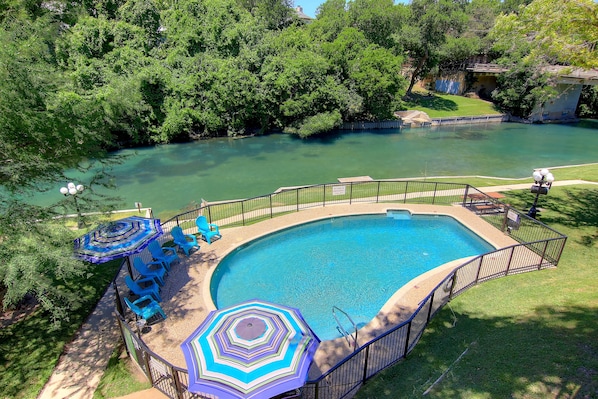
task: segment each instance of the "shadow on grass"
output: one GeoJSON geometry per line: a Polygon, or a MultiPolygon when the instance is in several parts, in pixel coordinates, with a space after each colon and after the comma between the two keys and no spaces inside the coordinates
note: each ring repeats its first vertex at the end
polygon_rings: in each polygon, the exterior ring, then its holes
{"type": "Polygon", "coordinates": [[[458,111],[458,105],[456,102],[433,95],[428,95],[417,93],[412,93],[409,97],[404,99],[408,107],[415,106],[421,106],[439,111],[458,111]]]}
{"type": "Polygon", "coordinates": [[[427,397],[444,399],[473,397],[498,398],[520,397],[539,398],[598,398],[598,321],[595,308],[578,306],[564,309],[547,306],[536,308],[532,316],[522,320],[517,317],[475,317],[461,313],[453,314],[446,308],[435,317],[421,340],[406,360],[374,377],[358,392],[357,399],[384,398],[419,398],[428,390],[427,397]],[[449,369],[442,380],[437,379],[449,369]]]}
{"type": "MultiPolygon", "coordinates": [[[[552,188],[549,194],[540,196],[538,202],[538,206],[541,210],[536,218],[548,226],[558,224],[572,228],[589,228],[595,232],[580,236],[580,244],[587,246],[591,246],[598,238],[598,231],[594,228],[598,228],[598,189],[576,188],[552,188]],[[550,195],[553,191],[556,195],[550,195]]],[[[528,191],[514,191],[508,193],[508,202],[515,208],[525,212],[532,206],[535,196],[528,191]]]]}

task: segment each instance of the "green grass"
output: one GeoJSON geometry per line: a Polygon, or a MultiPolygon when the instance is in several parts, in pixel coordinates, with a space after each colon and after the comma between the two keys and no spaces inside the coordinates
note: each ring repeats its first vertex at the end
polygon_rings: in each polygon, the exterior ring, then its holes
{"type": "Polygon", "coordinates": [[[406,109],[411,110],[417,110],[425,112],[432,118],[487,115],[500,114],[501,112],[497,110],[493,103],[483,100],[453,95],[436,93],[430,96],[419,93],[413,93],[410,100],[405,102],[406,109]]]}
{"type": "Polygon", "coordinates": [[[137,367],[124,351],[124,345],[120,345],[110,358],[107,368],[98,387],[93,396],[93,399],[105,399],[124,396],[130,393],[139,391],[151,388],[151,385],[140,370],[136,369],[137,367]]]}
{"type": "Polygon", "coordinates": [[[101,297],[106,288],[117,272],[120,263],[118,260],[96,266],[87,278],[82,278],[76,282],[80,289],[81,307],[69,315],[69,320],[64,320],[60,330],[51,330],[51,321],[47,314],[40,311],[36,312],[22,321],[0,329],[0,398],[29,399],[36,398],[51,374],[66,343],[68,343],[101,297]]]}
{"type": "MultiPolygon", "coordinates": [[[[595,259],[598,255],[598,189],[592,186],[577,187],[553,187],[549,195],[541,198],[541,220],[569,237],[559,268],[498,279],[473,288],[455,299],[436,316],[418,344],[406,360],[374,377],[359,392],[356,398],[419,398],[430,388],[426,398],[598,398],[598,278],[595,259]],[[432,387],[435,381],[446,372],[445,376],[432,387]],[[460,360],[456,360],[467,350],[460,360]]],[[[530,194],[524,191],[508,193],[508,200],[521,209],[528,205],[530,194]]]]}

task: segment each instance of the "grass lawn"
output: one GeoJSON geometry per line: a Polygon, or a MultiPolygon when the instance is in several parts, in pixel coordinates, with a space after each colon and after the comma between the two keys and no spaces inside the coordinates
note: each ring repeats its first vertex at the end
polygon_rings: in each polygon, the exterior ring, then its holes
{"type": "MultiPolygon", "coordinates": [[[[473,288],[456,298],[436,316],[411,354],[403,361],[373,378],[358,393],[356,398],[419,398],[427,391],[426,398],[598,398],[598,265],[596,261],[598,254],[598,188],[591,186],[578,187],[552,187],[549,195],[541,199],[540,206],[544,209],[539,218],[550,226],[569,236],[561,261],[558,268],[498,279],[473,288]]],[[[529,191],[508,193],[506,201],[523,210],[528,206],[529,191]]]]}
{"type": "Polygon", "coordinates": [[[493,103],[483,100],[453,95],[436,93],[431,96],[428,96],[421,93],[414,92],[411,97],[411,100],[404,103],[407,110],[417,110],[425,112],[432,118],[467,116],[474,116],[500,114],[501,112],[495,108],[493,103]]]}

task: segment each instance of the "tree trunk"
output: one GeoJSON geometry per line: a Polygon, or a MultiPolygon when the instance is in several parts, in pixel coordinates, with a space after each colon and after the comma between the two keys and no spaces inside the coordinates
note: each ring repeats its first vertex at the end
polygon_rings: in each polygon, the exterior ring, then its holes
{"type": "Polygon", "coordinates": [[[410,96],[413,88],[418,79],[418,77],[426,62],[428,58],[428,52],[426,51],[424,56],[420,58],[420,59],[417,65],[412,74],[409,86],[406,92],[406,96],[410,96]]]}

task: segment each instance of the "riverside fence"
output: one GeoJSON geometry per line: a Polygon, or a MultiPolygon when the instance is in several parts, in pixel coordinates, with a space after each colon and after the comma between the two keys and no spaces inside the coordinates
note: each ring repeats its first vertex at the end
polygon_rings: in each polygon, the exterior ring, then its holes
{"type": "MultiPolygon", "coordinates": [[[[195,217],[202,214],[222,228],[247,225],[288,213],[310,208],[338,204],[371,203],[399,203],[462,206],[482,215],[483,220],[515,239],[519,244],[500,249],[474,258],[455,268],[424,298],[409,319],[368,342],[316,379],[307,381],[297,396],[304,399],[335,399],[348,398],[355,394],[364,383],[381,371],[404,359],[414,348],[433,316],[451,300],[475,285],[496,278],[558,266],[567,237],[555,230],[469,185],[464,184],[403,180],[374,181],[326,184],[280,190],[274,193],[249,199],[212,203],[178,215],[162,223],[166,237],[174,226],[180,226],[189,232],[194,232],[195,217]]],[[[143,341],[136,325],[128,322],[120,296],[116,288],[116,306],[120,329],[129,354],[145,373],[153,386],[171,398],[207,398],[187,391],[189,377],[186,370],[172,365],[149,348],[143,341]]],[[[143,258],[149,258],[150,254],[142,253],[143,258]]]]}

